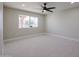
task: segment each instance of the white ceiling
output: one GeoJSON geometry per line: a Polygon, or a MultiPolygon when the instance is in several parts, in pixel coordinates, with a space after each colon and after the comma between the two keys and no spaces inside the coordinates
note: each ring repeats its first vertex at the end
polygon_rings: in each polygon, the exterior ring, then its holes
{"type": "MultiPolygon", "coordinates": [[[[42,10],[41,5],[45,2],[6,2],[5,1],[4,6],[18,9],[28,11],[34,12],[42,14],[45,14],[41,12],[43,11],[42,10]],[[26,5],[23,7],[22,4],[26,5]]],[[[47,6],[48,7],[53,7],[53,6],[57,8],[55,9],[51,9],[55,12],[60,11],[66,9],[75,7],[79,6],[79,2],[76,2],[72,4],[69,2],[46,2],[48,3],[47,6]]],[[[48,12],[44,13],[46,14],[50,13],[48,12]]]]}

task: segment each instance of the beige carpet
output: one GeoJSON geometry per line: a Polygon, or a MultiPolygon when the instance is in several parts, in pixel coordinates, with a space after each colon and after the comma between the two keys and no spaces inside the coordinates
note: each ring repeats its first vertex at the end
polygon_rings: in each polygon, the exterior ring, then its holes
{"type": "Polygon", "coordinates": [[[42,35],[40,36],[39,36],[27,39],[17,40],[11,42],[5,43],[5,55],[16,57],[77,57],[75,56],[79,57],[79,42],[77,42],[69,40],[64,39],[57,37],[46,35],[42,35]]]}

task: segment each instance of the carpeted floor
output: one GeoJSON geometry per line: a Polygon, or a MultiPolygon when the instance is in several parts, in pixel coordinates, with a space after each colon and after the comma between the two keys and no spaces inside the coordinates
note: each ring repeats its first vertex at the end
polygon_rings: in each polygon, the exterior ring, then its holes
{"type": "Polygon", "coordinates": [[[70,40],[68,40],[61,38],[53,36],[46,35],[42,35],[40,36],[39,36],[31,38],[19,40],[16,40],[11,42],[11,41],[7,43],[5,43],[5,55],[16,57],[79,57],[79,42],[74,41],[70,40]]]}

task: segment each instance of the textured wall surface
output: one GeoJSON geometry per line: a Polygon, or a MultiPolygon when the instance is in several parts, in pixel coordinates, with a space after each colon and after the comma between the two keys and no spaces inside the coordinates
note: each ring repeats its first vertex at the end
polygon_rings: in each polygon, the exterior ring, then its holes
{"type": "Polygon", "coordinates": [[[41,33],[45,32],[45,27],[44,29],[45,25],[45,22],[44,15],[34,13],[30,12],[27,12],[15,9],[9,8],[4,8],[4,39],[14,38],[15,37],[24,36],[32,34],[41,33]],[[19,17],[17,16],[22,15],[34,16],[38,17],[38,28],[29,28],[19,29],[18,26],[19,22],[18,24],[19,20],[19,17]]]}
{"type": "Polygon", "coordinates": [[[47,32],[56,34],[65,36],[73,38],[79,39],[79,7],[74,7],[76,8],[73,8],[61,11],[61,12],[54,13],[47,16],[46,27],[47,25],[47,32]]]}

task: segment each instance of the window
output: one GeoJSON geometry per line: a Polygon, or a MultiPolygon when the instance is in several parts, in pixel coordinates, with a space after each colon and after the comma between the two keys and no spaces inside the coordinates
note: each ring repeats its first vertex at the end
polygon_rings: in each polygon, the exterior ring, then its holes
{"type": "Polygon", "coordinates": [[[33,17],[25,15],[19,15],[19,28],[29,28],[34,27],[38,27],[38,17],[33,17]]]}

